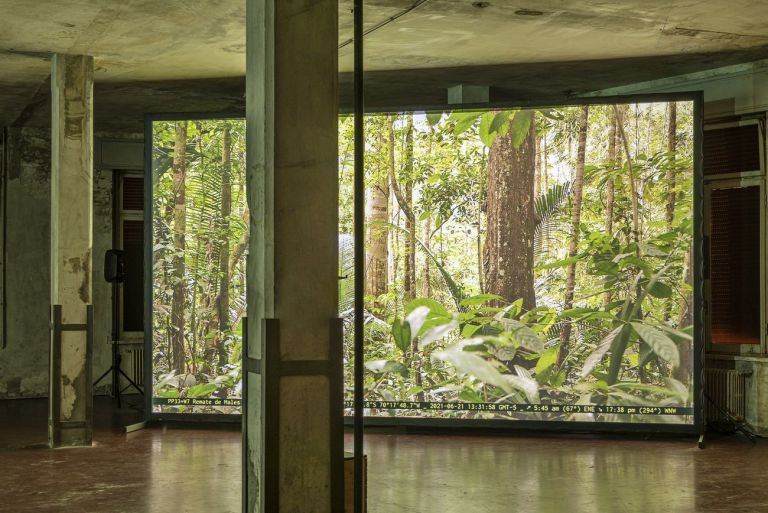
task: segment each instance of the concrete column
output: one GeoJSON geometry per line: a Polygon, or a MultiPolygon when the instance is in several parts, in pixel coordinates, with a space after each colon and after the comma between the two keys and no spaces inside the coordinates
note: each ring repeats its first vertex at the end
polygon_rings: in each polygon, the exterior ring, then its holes
{"type": "Polygon", "coordinates": [[[251,373],[247,396],[246,512],[330,513],[332,460],[331,395],[328,375],[306,371],[324,367],[312,364],[342,357],[330,354],[329,320],[337,316],[338,292],[337,64],[338,0],[247,0],[247,79],[248,175],[251,228],[248,273],[250,358],[261,360],[260,374],[251,373]],[[279,325],[279,354],[265,357],[268,342],[262,330],[263,318],[277,318],[279,325]],[[269,452],[276,442],[279,456],[269,452]],[[274,509],[274,495],[279,495],[279,506],[274,509]]]}
{"type": "Polygon", "coordinates": [[[91,410],[92,404],[91,348],[84,327],[87,322],[87,306],[91,304],[92,284],[92,237],[93,105],[92,101],[93,81],[93,57],[56,54],[52,60],[51,201],[51,305],[61,305],[61,323],[65,326],[59,338],[52,329],[50,379],[49,442],[52,447],[90,445],[92,430],[91,410]]]}

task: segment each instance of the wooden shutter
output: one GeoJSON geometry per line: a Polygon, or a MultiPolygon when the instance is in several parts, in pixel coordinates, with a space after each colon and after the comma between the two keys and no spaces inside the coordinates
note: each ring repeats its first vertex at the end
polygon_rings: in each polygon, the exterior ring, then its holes
{"type": "Polygon", "coordinates": [[[730,174],[757,171],[761,171],[760,146],[760,129],[757,123],[745,125],[710,129],[704,131],[703,146],[703,172],[705,176],[730,174]]]}
{"type": "Polygon", "coordinates": [[[144,207],[144,179],[140,176],[123,176],[121,186],[122,211],[126,217],[121,220],[122,230],[122,248],[125,252],[125,279],[122,290],[123,332],[143,332],[144,324],[144,222],[135,213],[143,211],[144,207]]]}
{"type": "Polygon", "coordinates": [[[711,191],[710,210],[710,236],[709,267],[711,294],[710,314],[711,318],[711,339],[713,344],[760,344],[760,239],[760,186],[750,186],[741,188],[715,189],[711,191]]]}
{"type": "Polygon", "coordinates": [[[128,176],[123,178],[122,185],[122,209],[130,211],[143,211],[144,205],[144,181],[142,177],[130,177],[128,176]]]}

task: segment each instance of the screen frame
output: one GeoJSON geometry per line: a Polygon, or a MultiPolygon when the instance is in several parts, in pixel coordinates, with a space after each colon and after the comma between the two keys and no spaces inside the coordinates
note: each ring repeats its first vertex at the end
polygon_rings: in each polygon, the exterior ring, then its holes
{"type": "MultiPolygon", "coordinates": [[[[629,433],[677,434],[702,435],[705,429],[704,363],[705,359],[704,304],[704,214],[703,145],[704,100],[703,91],[682,91],[682,92],[572,97],[549,101],[492,102],[477,104],[446,105],[402,108],[382,108],[366,109],[366,115],[400,112],[457,112],[486,111],[496,109],[537,109],[591,105],[691,102],[693,106],[693,317],[694,340],[692,345],[693,359],[693,424],[604,422],[492,419],[448,419],[417,417],[401,417],[365,416],[365,426],[381,428],[392,427],[437,428],[443,430],[467,431],[473,428],[506,431],[540,430],[554,432],[629,433]]],[[[344,416],[345,425],[352,426],[354,414],[344,416]]],[[[340,115],[354,115],[350,110],[340,110],[340,115]]]]}
{"type": "Polygon", "coordinates": [[[155,421],[241,423],[242,414],[214,414],[154,412],[152,404],[154,385],[152,359],[153,355],[153,289],[154,285],[153,266],[153,251],[154,193],[152,167],[154,143],[154,123],[164,121],[226,120],[231,119],[246,121],[245,112],[184,112],[150,113],[144,115],[144,171],[145,175],[144,186],[145,213],[144,220],[144,361],[144,397],[145,419],[150,422],[155,421]]]}
{"type": "MultiPolygon", "coordinates": [[[[704,415],[705,407],[704,384],[705,339],[704,328],[704,235],[704,207],[703,153],[704,91],[683,91],[668,93],[645,93],[623,95],[567,97],[558,100],[501,102],[453,105],[448,104],[366,109],[366,114],[383,114],[395,112],[462,112],[497,109],[534,109],[588,105],[647,103],[691,102],[693,106],[693,280],[694,340],[692,345],[693,366],[694,422],[690,424],[642,423],[487,419],[438,419],[434,418],[365,416],[365,425],[372,427],[407,427],[465,431],[474,429],[490,429],[510,432],[536,429],[551,432],[640,433],[701,435],[705,428],[704,415]]],[[[152,411],[152,285],[152,261],[153,209],[149,208],[145,217],[145,319],[144,342],[145,350],[144,375],[150,377],[145,384],[145,418],[150,421],[199,421],[233,423],[241,421],[242,414],[207,414],[161,413],[152,411]]],[[[153,113],[145,115],[145,175],[150,178],[145,181],[145,204],[152,205],[153,198],[152,161],[153,122],[204,119],[246,119],[245,112],[227,111],[223,112],[183,112],[153,113]]],[[[353,115],[351,109],[339,108],[339,117],[353,115]]],[[[352,426],[353,415],[344,415],[345,426],[352,426]]]]}

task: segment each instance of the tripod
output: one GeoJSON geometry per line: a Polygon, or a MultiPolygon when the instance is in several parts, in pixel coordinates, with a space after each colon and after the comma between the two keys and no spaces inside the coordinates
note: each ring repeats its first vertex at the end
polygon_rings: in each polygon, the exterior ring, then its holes
{"type": "Polygon", "coordinates": [[[119,306],[118,283],[123,279],[121,274],[110,280],[112,284],[112,366],[100,376],[94,383],[94,387],[111,373],[112,384],[111,387],[113,396],[116,398],[118,408],[121,408],[121,393],[126,390],[132,387],[136,389],[140,394],[144,395],[144,391],[121,369],[122,357],[119,348],[119,306]],[[120,375],[129,383],[122,391],[120,388],[120,375]]]}

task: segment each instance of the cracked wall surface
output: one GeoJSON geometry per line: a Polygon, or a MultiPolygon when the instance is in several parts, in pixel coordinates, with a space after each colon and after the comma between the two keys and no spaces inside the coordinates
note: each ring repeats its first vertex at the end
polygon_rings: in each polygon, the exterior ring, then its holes
{"type": "MultiPolygon", "coordinates": [[[[7,275],[6,279],[8,334],[6,349],[0,349],[0,399],[43,397],[48,395],[48,363],[50,336],[48,325],[50,297],[50,134],[48,130],[33,128],[9,128],[8,133],[7,164],[8,170],[7,275]]],[[[94,173],[93,236],[94,376],[97,377],[111,365],[111,286],[100,278],[103,274],[103,253],[112,246],[112,171],[96,169],[94,173]]],[[[96,138],[142,138],[141,133],[97,132],[96,138]]],[[[103,393],[108,389],[109,380],[104,380],[95,392],[103,393]]]]}

